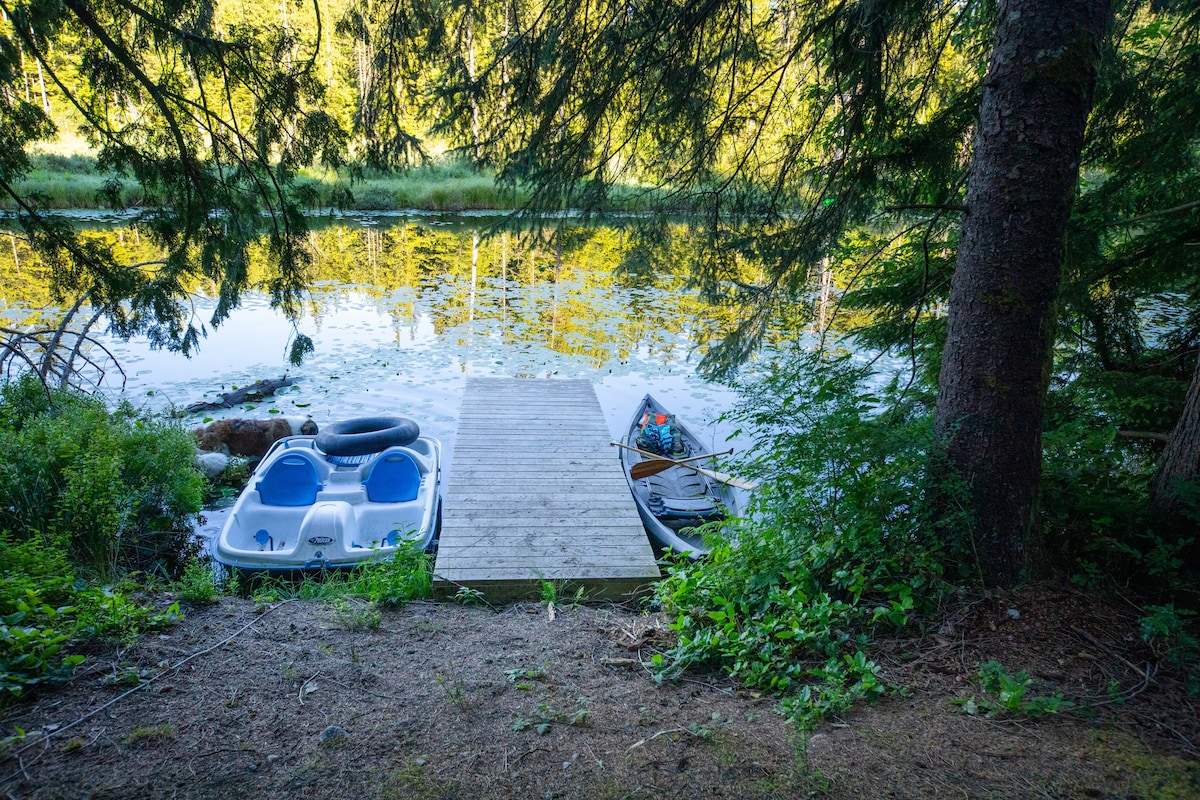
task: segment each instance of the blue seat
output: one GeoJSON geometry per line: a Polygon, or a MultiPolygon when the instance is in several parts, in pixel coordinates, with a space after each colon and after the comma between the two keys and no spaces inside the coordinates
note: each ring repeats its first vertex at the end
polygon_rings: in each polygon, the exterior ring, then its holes
{"type": "Polygon", "coordinates": [[[364,485],[369,501],[374,502],[407,502],[417,498],[421,482],[421,476],[417,465],[408,454],[401,452],[390,452],[381,456],[376,460],[364,485]]]}
{"type": "Polygon", "coordinates": [[[296,452],[281,456],[272,463],[263,477],[256,485],[262,504],[272,506],[301,506],[314,504],[317,495],[323,488],[315,464],[306,456],[296,452]]]}

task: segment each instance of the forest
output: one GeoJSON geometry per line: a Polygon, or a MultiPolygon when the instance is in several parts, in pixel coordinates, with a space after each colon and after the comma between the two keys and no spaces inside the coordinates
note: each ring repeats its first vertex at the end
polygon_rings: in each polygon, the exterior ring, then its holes
{"type": "MultiPolygon", "coordinates": [[[[762,482],[754,514],[702,562],[674,564],[654,595],[674,620],[675,644],[655,662],[662,677],[713,666],[754,690],[774,693],[803,729],[884,692],[871,643],[920,628],[963,595],[993,599],[1028,586],[1066,586],[1135,603],[1143,642],[1192,699],[1200,695],[1200,357],[1200,7],[1189,1],[829,0],[808,3],[735,0],[533,0],[421,1],[0,0],[0,186],[16,237],[47,266],[54,305],[88,309],[113,330],[187,352],[254,287],[296,315],[313,279],[306,208],[355,202],[376,182],[452,169],[494,179],[496,202],[541,231],[636,208],[623,269],[653,271],[680,237],[697,244],[686,271],[702,299],[727,304],[732,325],[706,347],[704,376],[734,383],[746,399],[731,417],[758,442],[739,467],[762,482]],[[77,137],[101,204],[118,208],[137,196],[136,224],[154,251],[137,259],[58,220],[34,170],[68,162],[61,142],[77,137]],[[775,350],[768,378],[742,381],[739,371],[774,335],[779,317],[801,313],[821,280],[835,283],[839,334],[907,365],[884,380],[831,344],[820,352],[775,350]],[[198,280],[212,283],[221,298],[211,319],[196,320],[187,297],[198,280]]],[[[93,618],[61,621],[55,607],[90,603],[60,594],[66,574],[99,584],[160,563],[166,580],[204,581],[187,546],[163,534],[199,508],[202,487],[170,470],[171,426],[115,409],[90,475],[73,474],[46,453],[82,447],[80,427],[107,413],[88,398],[37,387],[70,384],[63,340],[5,328],[2,421],[4,474],[0,550],[5,575],[5,637],[38,617],[36,646],[5,638],[3,690],[11,694],[71,675],[77,637],[106,629],[93,618]],[[146,465],[126,439],[162,424],[160,465],[146,465]]],[[[123,622],[129,631],[161,624],[161,611],[142,609],[123,622]]],[[[313,342],[298,334],[292,356],[301,361],[313,342]]]]}

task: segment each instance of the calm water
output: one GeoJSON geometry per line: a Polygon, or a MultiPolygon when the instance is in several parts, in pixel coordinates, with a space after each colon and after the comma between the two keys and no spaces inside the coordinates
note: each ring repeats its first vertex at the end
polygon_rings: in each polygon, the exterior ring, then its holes
{"type": "MultiPolygon", "coordinates": [[[[667,259],[649,275],[631,277],[617,267],[628,255],[628,238],[617,228],[592,228],[573,231],[562,241],[515,234],[480,235],[478,219],[394,217],[339,221],[321,226],[310,239],[316,258],[313,292],[296,327],[315,341],[315,350],[298,369],[286,363],[294,325],[255,292],[217,328],[210,327],[193,357],[151,348],[142,336],[126,342],[98,335],[125,372],[124,383],[111,365],[105,374],[106,395],[158,410],[214,399],[218,392],[287,374],[297,383],[258,404],[185,417],[189,425],[224,416],[311,416],[319,424],[356,415],[397,414],[416,419],[425,433],[443,440],[447,466],[453,462],[454,430],[467,376],[582,378],[593,382],[612,435],[619,437],[640,398],[649,391],[716,447],[730,432],[713,423],[736,399],[731,389],[702,380],[694,370],[707,342],[733,324],[728,312],[702,303],[686,285],[686,266],[667,259]]],[[[4,313],[10,321],[39,306],[35,289],[14,283],[14,265],[9,261],[4,313]]],[[[196,286],[195,307],[199,319],[206,322],[216,302],[205,286],[196,286]]],[[[97,231],[132,249],[141,245],[134,230],[97,231]]],[[[37,269],[28,254],[20,272],[28,279],[37,269]]],[[[220,518],[210,516],[209,528],[219,527],[220,518]]]]}

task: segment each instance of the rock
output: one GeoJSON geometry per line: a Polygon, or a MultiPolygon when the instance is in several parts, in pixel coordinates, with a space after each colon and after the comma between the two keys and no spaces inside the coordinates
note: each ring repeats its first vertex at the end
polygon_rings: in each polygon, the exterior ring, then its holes
{"type": "Polygon", "coordinates": [[[299,419],[295,418],[274,417],[269,419],[228,418],[215,421],[206,426],[195,429],[193,434],[201,450],[239,456],[262,457],[276,440],[299,434],[315,435],[318,429],[316,423],[310,418],[299,419]]]}
{"type": "Polygon", "coordinates": [[[334,725],[330,725],[319,734],[319,742],[325,746],[331,746],[343,744],[348,739],[349,735],[347,731],[339,726],[334,725]]]}
{"type": "Polygon", "coordinates": [[[198,451],[195,461],[197,467],[207,478],[211,479],[216,477],[222,473],[227,467],[229,462],[229,456],[223,453],[217,452],[208,452],[198,451]]]}

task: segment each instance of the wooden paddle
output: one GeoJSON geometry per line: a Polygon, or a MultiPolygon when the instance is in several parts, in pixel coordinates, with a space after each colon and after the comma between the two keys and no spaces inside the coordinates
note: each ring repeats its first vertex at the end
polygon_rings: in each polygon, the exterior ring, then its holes
{"type": "Polygon", "coordinates": [[[732,453],[734,449],[730,449],[722,452],[696,455],[678,459],[671,459],[659,457],[639,462],[633,465],[630,471],[631,477],[636,480],[648,477],[662,472],[674,466],[681,465],[685,462],[698,461],[732,453]]]}
{"type": "Polygon", "coordinates": [[[680,466],[691,470],[724,484],[749,491],[757,488],[758,483],[741,479],[722,473],[709,470],[680,461],[664,458],[657,454],[639,449],[619,442],[611,441],[610,445],[639,453],[651,459],[656,459],[670,462],[670,466],[680,466]]]}

